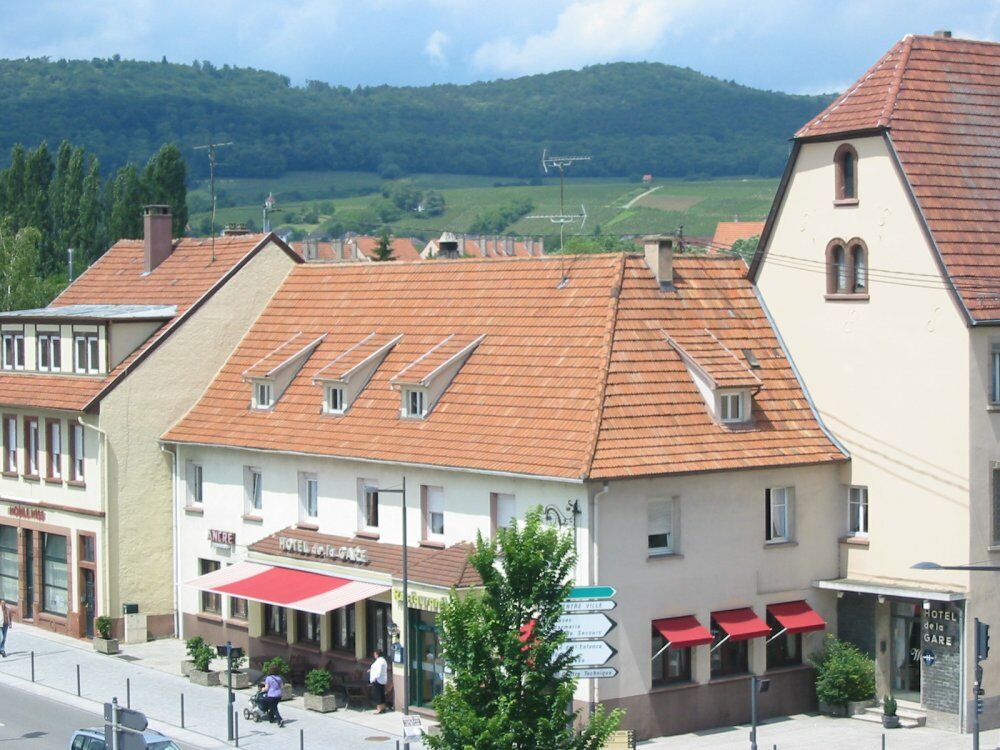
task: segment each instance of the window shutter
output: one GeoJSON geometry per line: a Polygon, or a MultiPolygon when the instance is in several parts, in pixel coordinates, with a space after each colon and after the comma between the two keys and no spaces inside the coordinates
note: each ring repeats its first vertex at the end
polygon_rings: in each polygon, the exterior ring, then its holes
{"type": "Polygon", "coordinates": [[[772,537],[771,532],[771,490],[766,488],[765,493],[765,540],[771,540],[772,537]]]}

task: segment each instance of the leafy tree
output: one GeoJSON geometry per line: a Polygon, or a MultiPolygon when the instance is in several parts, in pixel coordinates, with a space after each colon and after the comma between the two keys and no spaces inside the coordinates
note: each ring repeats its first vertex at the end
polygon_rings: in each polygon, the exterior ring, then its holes
{"type": "Polygon", "coordinates": [[[421,202],[423,196],[422,191],[415,186],[411,180],[400,180],[393,184],[388,191],[387,197],[402,211],[413,211],[417,209],[421,202]]]}
{"type": "MultiPolygon", "coordinates": [[[[637,252],[642,249],[631,241],[608,235],[590,236],[566,236],[564,242],[564,254],[578,254],[624,252],[637,252]]],[[[553,252],[558,253],[558,249],[553,252]]]]}
{"type": "Polygon", "coordinates": [[[471,234],[494,234],[503,232],[506,228],[530,212],[533,206],[530,200],[523,198],[516,198],[499,207],[478,214],[469,229],[471,234]]]}
{"type": "Polygon", "coordinates": [[[755,236],[750,238],[736,240],[731,247],[731,251],[744,259],[749,264],[756,252],[759,241],[759,236],[755,236]]]}
{"type": "Polygon", "coordinates": [[[46,305],[51,297],[51,285],[47,284],[38,273],[41,233],[36,229],[29,227],[13,233],[8,220],[0,228],[0,310],[29,309],[46,305]]]}
{"type": "MultiPolygon", "coordinates": [[[[79,248],[84,240],[81,224],[81,206],[83,198],[83,188],[88,158],[82,146],[73,149],[61,183],[62,192],[59,213],[61,223],[56,238],[56,246],[59,254],[69,247],[79,248]]],[[[57,209],[53,201],[53,210],[57,209]]]]}
{"type": "Polygon", "coordinates": [[[383,262],[394,260],[390,234],[388,228],[383,228],[380,235],[376,248],[376,261],[383,262]]]}
{"type": "Polygon", "coordinates": [[[43,141],[38,147],[29,151],[25,162],[24,191],[19,213],[21,220],[21,226],[32,226],[41,232],[40,242],[42,254],[41,263],[47,269],[52,269],[51,219],[48,194],[54,171],[54,164],[46,143],[43,141]]]}
{"type": "Polygon", "coordinates": [[[446,206],[445,199],[440,192],[433,190],[429,190],[424,194],[423,201],[424,212],[430,216],[437,216],[445,212],[446,206]]]}
{"type": "Polygon", "coordinates": [[[99,162],[96,158],[92,158],[87,176],[84,180],[78,215],[76,248],[81,251],[83,261],[89,264],[107,249],[108,244],[106,236],[107,210],[102,192],[99,162]]]}
{"type": "Polygon", "coordinates": [[[440,613],[443,655],[455,676],[433,703],[440,722],[440,734],[427,736],[424,743],[434,750],[600,750],[623,716],[618,710],[607,713],[599,705],[583,729],[575,729],[574,720],[581,712],[571,713],[576,680],[565,673],[573,659],[562,647],[566,636],[555,627],[572,584],[572,573],[577,560],[571,534],[543,525],[540,508],[529,513],[524,523],[509,529],[499,529],[496,540],[486,541],[479,535],[470,562],[484,582],[483,596],[472,594],[460,598],[454,591],[440,613]]]}
{"type": "Polygon", "coordinates": [[[142,234],[142,206],[145,201],[143,188],[135,164],[128,164],[117,171],[113,184],[111,209],[109,221],[109,239],[113,242],[123,238],[140,238],[142,234]]]}
{"type": "Polygon", "coordinates": [[[26,215],[24,198],[25,192],[25,167],[26,155],[24,147],[20,144],[16,144],[11,151],[11,163],[9,168],[5,171],[3,183],[4,187],[5,202],[2,214],[11,217],[13,224],[11,228],[14,232],[22,225],[26,215]]]}
{"type": "Polygon", "coordinates": [[[187,195],[186,183],[187,179],[187,168],[183,157],[178,147],[172,144],[164,144],[148,161],[143,174],[143,181],[148,198],[153,203],[170,206],[173,222],[173,237],[179,237],[183,235],[188,222],[187,195]]]}

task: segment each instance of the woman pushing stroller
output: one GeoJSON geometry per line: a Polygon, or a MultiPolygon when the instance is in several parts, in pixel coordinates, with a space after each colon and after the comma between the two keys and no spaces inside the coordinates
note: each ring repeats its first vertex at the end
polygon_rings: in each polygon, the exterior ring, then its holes
{"type": "Polygon", "coordinates": [[[268,720],[273,723],[277,723],[280,727],[284,727],[284,721],[278,710],[278,705],[282,697],[283,680],[280,675],[280,671],[277,665],[273,665],[270,670],[264,681],[264,695],[261,700],[266,711],[266,715],[268,720]]]}

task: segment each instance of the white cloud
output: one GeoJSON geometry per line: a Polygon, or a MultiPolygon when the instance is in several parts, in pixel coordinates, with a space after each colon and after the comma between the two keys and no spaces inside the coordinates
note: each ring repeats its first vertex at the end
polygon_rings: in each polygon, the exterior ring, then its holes
{"type": "Polygon", "coordinates": [[[449,43],[450,38],[447,34],[440,30],[435,30],[430,36],[427,41],[424,48],[424,52],[434,64],[442,65],[447,62],[444,47],[449,43]]]}
{"type": "Polygon", "coordinates": [[[581,0],[570,4],[559,16],[553,29],[517,40],[507,37],[486,42],[475,51],[473,59],[478,68],[508,74],[537,73],[617,59],[638,59],[656,48],[672,25],[684,11],[697,6],[695,0],[581,0]]]}

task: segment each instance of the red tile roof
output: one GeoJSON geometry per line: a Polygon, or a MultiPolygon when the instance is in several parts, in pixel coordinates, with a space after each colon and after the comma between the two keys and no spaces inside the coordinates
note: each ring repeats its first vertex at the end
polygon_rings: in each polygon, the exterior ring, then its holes
{"type": "Polygon", "coordinates": [[[449,263],[310,265],[297,266],[199,402],[164,436],[166,440],[581,479],[821,462],[845,458],[819,426],[747,280],[743,261],[715,256],[675,258],[675,292],[662,292],[641,257],[618,254],[558,258],[462,260],[449,263]],[[678,353],[666,341],[662,331],[678,335],[707,328],[730,350],[753,349],[761,364],[762,389],[755,400],[753,427],[734,431],[715,424],[678,353]],[[482,339],[426,420],[399,419],[400,396],[390,379],[452,334],[482,339]],[[312,381],[317,373],[373,331],[383,336],[402,335],[345,416],[320,414],[321,389],[312,381]],[[300,330],[309,336],[327,335],[271,412],[250,411],[250,391],[240,373],[300,330]],[[570,282],[560,286],[565,264],[570,282]]]}
{"type": "Polygon", "coordinates": [[[422,382],[436,371],[479,344],[484,337],[472,334],[456,335],[452,334],[422,354],[415,360],[407,365],[392,378],[391,382],[415,384],[422,382]]]}
{"type": "Polygon", "coordinates": [[[379,334],[373,332],[345,350],[342,354],[337,355],[329,364],[316,373],[314,378],[318,380],[343,380],[353,370],[384,349],[397,343],[401,337],[397,335],[379,334]]]}
{"type": "Polygon", "coordinates": [[[735,221],[731,222],[719,222],[711,242],[711,247],[715,250],[729,250],[737,240],[748,239],[762,234],[765,225],[764,221],[735,221]]]}
{"type": "MultiPolygon", "coordinates": [[[[419,249],[411,238],[398,237],[390,239],[394,260],[401,261],[417,261],[422,260],[420,253],[422,245],[419,249]]],[[[379,241],[379,237],[367,236],[357,236],[352,239],[356,244],[358,252],[372,260],[377,258],[376,248],[379,241]]],[[[334,248],[334,243],[329,241],[316,242],[317,260],[323,261],[342,260],[340,252],[334,248]]],[[[292,243],[292,249],[301,257],[305,258],[305,242],[300,242],[292,243]]],[[[343,240],[343,248],[349,250],[352,240],[343,240]]]]}
{"type": "Polygon", "coordinates": [[[683,357],[691,361],[694,367],[700,370],[714,383],[714,387],[725,388],[758,387],[762,382],[747,365],[733,352],[727,348],[707,329],[678,333],[672,336],[664,334],[667,340],[683,357]]]}
{"type": "Polygon", "coordinates": [[[44,374],[0,372],[0,405],[80,411],[85,409],[110,386],[123,376],[142,353],[170,332],[181,320],[183,315],[242,261],[264,244],[265,234],[215,238],[215,261],[212,261],[210,240],[186,238],[176,241],[173,252],[151,273],[145,275],[143,242],[139,240],[121,240],[112,247],[54,300],[50,306],[55,307],[79,304],[155,304],[176,306],[177,314],[104,378],[66,374],[44,374]]]}
{"type": "Polygon", "coordinates": [[[1000,126],[1000,43],[912,35],[901,40],[852,87],[796,134],[799,140],[886,128],[949,274],[973,320],[994,320],[1000,318],[1000,220],[995,209],[1000,202],[1000,162],[997,158],[997,133],[1000,126]]]}

